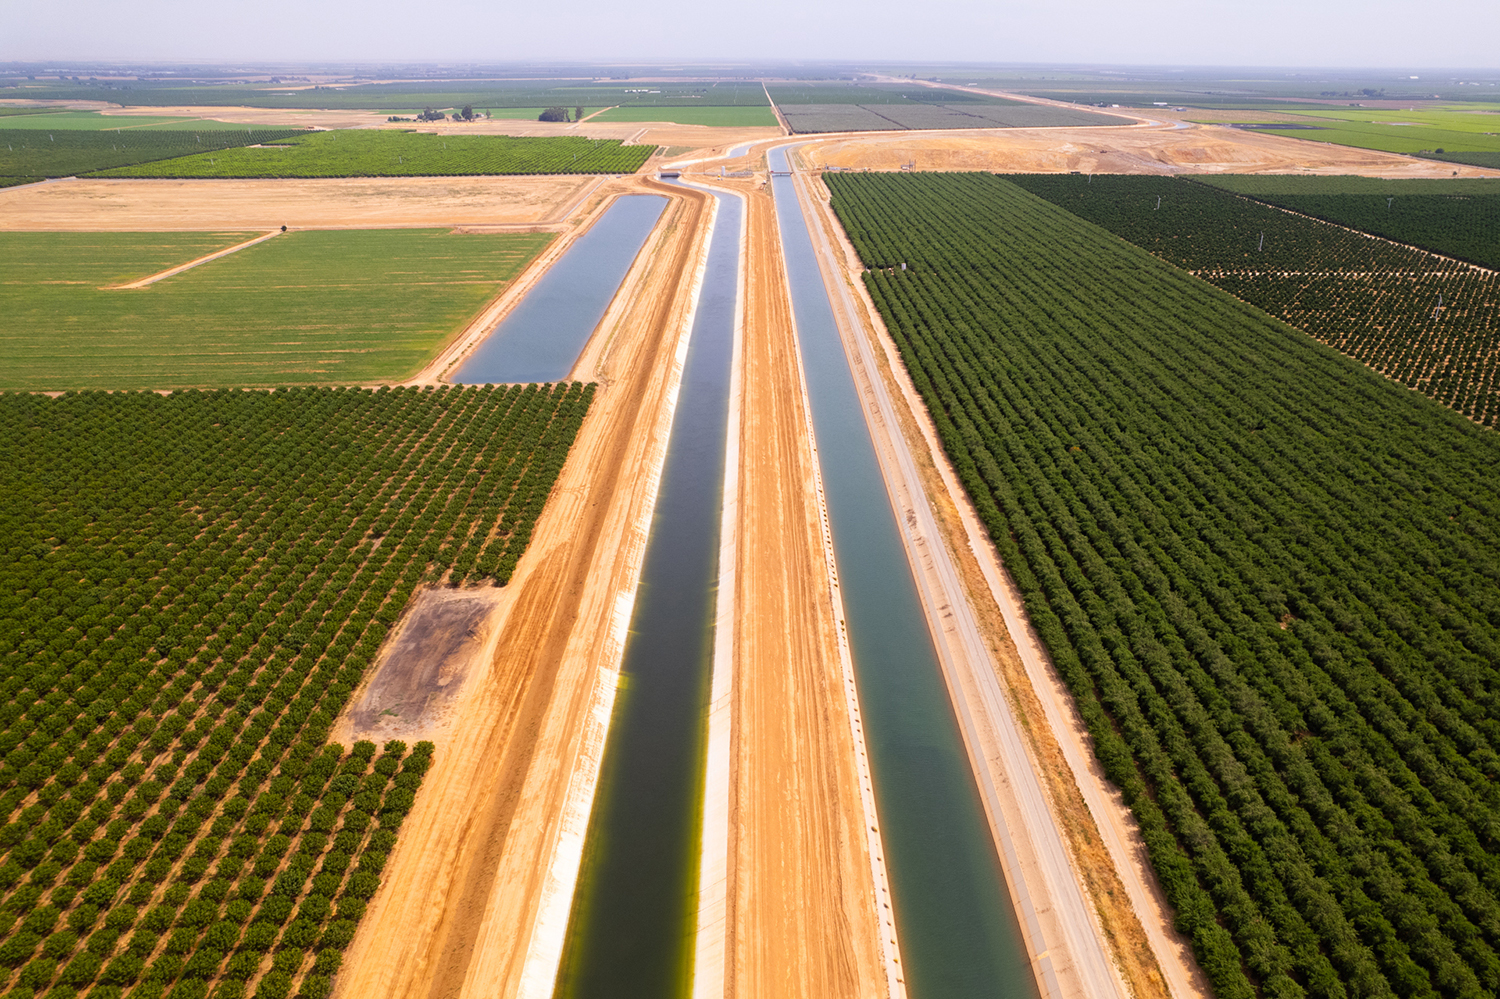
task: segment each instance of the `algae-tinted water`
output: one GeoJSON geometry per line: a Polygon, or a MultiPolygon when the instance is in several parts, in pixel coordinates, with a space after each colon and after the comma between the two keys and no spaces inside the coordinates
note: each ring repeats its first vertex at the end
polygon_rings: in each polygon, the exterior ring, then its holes
{"type": "MultiPolygon", "coordinates": [[[[965,999],[998,996],[1034,999],[1038,991],[918,595],[791,177],[773,177],[772,181],[840,579],[908,991],[912,999],[965,999]]],[[[770,151],[771,169],[786,171],[785,151],[770,151]]]]}
{"type": "Polygon", "coordinates": [[[701,816],[701,789],[712,641],[742,205],[737,198],[722,198],[684,370],[683,379],[622,667],[624,686],[616,701],[556,995],[570,999],[666,999],[686,992],[690,983],[701,816]]]}
{"type": "MultiPolygon", "coordinates": [[[[659,195],[630,195],[621,197],[556,261],[456,372],[451,381],[463,384],[538,382],[558,381],[566,377],[598,324],[667,202],[659,195]]],[[[440,288],[421,292],[441,294],[440,288]]]]}

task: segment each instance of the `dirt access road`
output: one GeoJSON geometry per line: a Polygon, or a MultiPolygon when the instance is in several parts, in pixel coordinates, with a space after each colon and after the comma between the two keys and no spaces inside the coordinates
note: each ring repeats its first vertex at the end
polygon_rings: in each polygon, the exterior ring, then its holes
{"type": "Polygon", "coordinates": [[[699,955],[715,955],[695,969],[695,997],[883,997],[893,993],[882,939],[895,939],[879,855],[872,856],[873,803],[861,794],[860,754],[845,688],[849,678],[840,645],[841,616],[831,581],[829,551],[787,283],[771,196],[757,183],[728,183],[746,200],[746,238],[742,260],[743,328],[739,365],[739,435],[729,452],[739,454],[730,550],[737,553],[733,586],[727,823],[705,820],[705,828],[728,828],[725,884],[701,886],[702,897],[715,897],[722,920],[700,920],[699,955]]]}
{"type": "Polygon", "coordinates": [[[385,873],[384,883],[347,954],[335,994],[344,997],[549,997],[557,966],[600,754],[670,424],[670,404],[698,261],[705,250],[702,225],[707,198],[696,192],[639,180],[637,192],[663,193],[672,200],[596,334],[606,342],[591,373],[601,388],[495,619],[500,634],[493,658],[470,676],[452,709],[452,722],[385,873]]]}

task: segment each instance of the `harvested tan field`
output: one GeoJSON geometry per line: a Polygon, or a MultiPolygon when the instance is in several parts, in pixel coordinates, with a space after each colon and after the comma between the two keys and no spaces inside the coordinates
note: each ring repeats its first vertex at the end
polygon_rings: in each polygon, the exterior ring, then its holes
{"type": "Polygon", "coordinates": [[[918,171],[946,171],[1128,173],[1260,173],[1353,174],[1399,178],[1403,177],[1498,176],[1499,171],[1226,128],[1182,123],[1171,126],[1127,126],[1100,128],[1019,129],[949,132],[859,134],[814,140],[797,151],[803,162],[815,168],[825,165],[853,169],[898,170],[912,161],[918,171]]]}
{"type": "Polygon", "coordinates": [[[80,109],[95,110],[106,116],[121,118],[121,126],[130,127],[130,118],[164,116],[196,118],[243,124],[259,128],[298,127],[308,126],[323,129],[385,126],[388,112],[357,110],[287,109],[243,107],[187,106],[148,107],[144,106],[121,107],[104,105],[80,109]]]}
{"type": "Polygon", "coordinates": [[[87,107],[72,101],[77,107],[127,119],[133,116],[179,116],[240,123],[256,127],[391,128],[446,134],[483,134],[525,136],[571,136],[620,140],[631,143],[707,148],[778,137],[784,134],[778,127],[722,127],[678,124],[670,122],[598,122],[552,123],[521,119],[495,119],[466,122],[388,122],[384,112],[351,110],[297,110],[237,107],[142,107],[120,108],[101,104],[87,107]]]}
{"type": "Polygon", "coordinates": [[[0,190],[0,229],[16,231],[161,231],[178,229],[263,228],[370,228],[449,225],[512,226],[550,225],[560,221],[598,178],[588,176],[452,178],[428,177],[288,180],[65,180],[0,190]]]}
{"type": "Polygon", "coordinates": [[[615,139],[631,144],[651,144],[694,148],[729,147],[740,143],[781,137],[784,133],[775,126],[741,127],[725,127],[679,124],[668,122],[585,122],[564,124],[521,120],[496,120],[467,123],[425,123],[415,126],[419,131],[452,134],[496,134],[520,136],[573,136],[589,138],[615,139]]]}
{"type": "Polygon", "coordinates": [[[737,577],[728,921],[724,995],[767,999],[816,996],[865,997],[888,995],[876,902],[853,739],[846,706],[797,350],[773,207],[768,193],[745,185],[749,255],[746,274],[738,538],[740,561],[737,577]]]}
{"type": "Polygon", "coordinates": [[[665,446],[667,398],[676,374],[671,360],[683,332],[697,258],[703,251],[704,195],[640,180],[635,191],[667,194],[672,200],[597,334],[610,342],[593,373],[602,386],[509,589],[513,591],[493,659],[471,677],[429,776],[339,976],[336,994],[348,997],[546,996],[551,992],[578,859],[566,846],[581,842],[614,684],[665,446]]]}

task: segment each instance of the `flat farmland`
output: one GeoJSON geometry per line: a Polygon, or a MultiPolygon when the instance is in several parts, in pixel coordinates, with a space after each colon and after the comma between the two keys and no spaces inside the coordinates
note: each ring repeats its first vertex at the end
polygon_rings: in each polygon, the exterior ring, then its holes
{"type": "Polygon", "coordinates": [[[1400,153],[1438,156],[1452,162],[1492,167],[1500,162],[1500,112],[1486,109],[1422,108],[1397,109],[1381,108],[1319,109],[1274,115],[1276,122],[1263,122],[1265,115],[1234,116],[1234,123],[1259,124],[1256,130],[1292,138],[1400,153]]]}
{"type": "Polygon", "coordinates": [[[0,396],[0,518],[8,541],[0,556],[0,888],[0,990],[9,996],[119,996],[326,997],[434,756],[433,744],[356,742],[349,750],[326,739],[412,594],[426,583],[507,581],[590,404],[593,389],[577,386],[186,392],[0,396]]]}
{"type": "Polygon", "coordinates": [[[26,109],[20,109],[15,113],[3,115],[6,129],[102,131],[126,131],[134,129],[205,131],[244,131],[243,124],[196,117],[172,115],[136,115],[128,116],[106,115],[93,111],[40,111],[36,113],[25,113],[26,109]]]}
{"type": "Polygon", "coordinates": [[[315,133],[277,143],[180,157],[176,159],[99,172],[100,177],[220,178],[311,178],[365,176],[450,176],[503,174],[634,173],[654,151],[654,145],[627,146],[615,140],[589,139],[573,136],[548,138],[418,133],[392,130],[338,130],[315,133]]]}
{"type": "Polygon", "coordinates": [[[180,130],[133,129],[127,131],[14,129],[0,127],[0,177],[60,177],[228,148],[291,138],[300,132],[292,129],[256,130],[206,130],[199,132],[180,130]]]}
{"type": "Polygon", "coordinates": [[[415,373],[553,238],[548,233],[461,235],[434,229],[291,232],[138,290],[109,290],[113,286],[242,242],[242,234],[8,233],[0,236],[0,306],[0,386],[6,389],[161,388],[393,381],[415,373]]]}
{"type": "Polygon", "coordinates": [[[867,130],[871,131],[1040,127],[1095,127],[1132,124],[1128,119],[1063,108],[1020,104],[995,105],[985,104],[935,104],[910,103],[868,105],[837,104],[819,105],[789,105],[779,108],[789,124],[797,133],[867,130]]]}
{"type": "Polygon", "coordinates": [[[293,228],[340,228],[457,225],[500,225],[525,226],[558,222],[598,179],[586,176],[552,175],[498,178],[347,178],[312,180],[71,180],[7,192],[0,203],[0,230],[125,231],[158,231],[166,229],[293,228]]]}
{"type": "Polygon", "coordinates": [[[773,126],[778,124],[773,110],[768,106],[637,107],[622,106],[605,110],[592,120],[598,122],[666,122],[678,124],[720,127],[773,126]]]}
{"type": "Polygon", "coordinates": [[[1020,186],[1194,274],[1390,377],[1492,427],[1500,413],[1495,383],[1500,301],[1494,273],[1239,197],[1213,187],[1176,178],[1096,175],[1092,178],[1026,175],[1011,178],[1020,186]]]}
{"type": "Polygon", "coordinates": [[[1500,184],[1486,180],[1383,180],[1359,177],[1325,178],[1295,176],[1250,177],[1223,176],[1202,178],[1206,183],[1253,199],[1493,269],[1500,269],[1500,184]]]}
{"type": "Polygon", "coordinates": [[[1500,875],[1493,850],[1497,794],[1495,654],[1500,611],[1493,472],[1500,455],[1497,437],[1059,208],[992,176],[828,175],[834,205],[866,267],[863,278],[974,502],[1092,736],[1098,762],[1135,812],[1149,858],[1204,971],[1220,999],[1487,996],[1500,989],[1500,875]]]}

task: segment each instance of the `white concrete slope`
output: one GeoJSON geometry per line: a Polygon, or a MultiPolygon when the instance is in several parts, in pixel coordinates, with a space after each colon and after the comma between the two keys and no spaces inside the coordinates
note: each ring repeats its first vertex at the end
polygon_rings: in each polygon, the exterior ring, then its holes
{"type": "Polygon", "coordinates": [[[865,330],[842,274],[844,269],[820,217],[821,200],[811,194],[807,175],[797,174],[798,197],[818,252],[820,265],[898,522],[1020,921],[1037,980],[1046,999],[1106,999],[1128,995],[1093,908],[1089,904],[1030,757],[950,552],[946,547],[871,348],[870,331],[865,330]]]}

